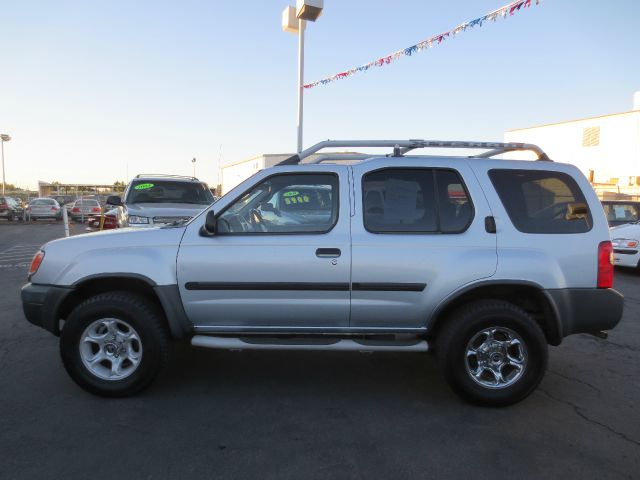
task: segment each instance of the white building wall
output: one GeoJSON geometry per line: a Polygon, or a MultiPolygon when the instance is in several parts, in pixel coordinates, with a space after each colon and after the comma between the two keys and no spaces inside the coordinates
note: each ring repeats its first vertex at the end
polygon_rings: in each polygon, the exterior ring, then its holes
{"type": "Polygon", "coordinates": [[[264,168],[264,157],[257,157],[231,165],[223,167],[222,172],[222,194],[226,194],[230,190],[255,173],[264,168]]]}
{"type": "MultiPolygon", "coordinates": [[[[607,182],[612,178],[625,178],[640,176],[640,111],[624,113],[554,124],[509,131],[505,133],[505,142],[522,142],[538,144],[554,161],[575,164],[587,177],[593,169],[595,182],[607,182]],[[583,146],[583,130],[590,127],[600,127],[600,138],[598,146],[583,146]]],[[[533,158],[529,152],[512,152],[505,156],[511,158],[533,158]]]]}
{"type": "Polygon", "coordinates": [[[222,194],[225,194],[243,181],[262,169],[274,166],[281,161],[291,156],[293,154],[266,154],[229,165],[222,168],[222,194]]]}

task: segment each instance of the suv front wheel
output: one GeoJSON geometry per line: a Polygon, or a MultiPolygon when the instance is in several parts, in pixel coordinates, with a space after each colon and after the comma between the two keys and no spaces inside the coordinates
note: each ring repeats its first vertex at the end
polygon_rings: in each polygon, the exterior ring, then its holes
{"type": "Polygon", "coordinates": [[[170,343],[169,335],[160,313],[153,303],[141,296],[126,292],[110,292],[93,296],[76,307],[69,316],[62,330],[60,338],[60,352],[66,370],[77,384],[89,392],[103,396],[118,397],[131,395],[147,387],[155,378],[168,359],[170,343]]]}
{"type": "Polygon", "coordinates": [[[484,300],[471,303],[459,309],[447,321],[437,338],[437,356],[443,375],[454,391],[469,402],[485,406],[504,406],[516,403],[528,396],[539,384],[545,373],[548,355],[547,343],[541,328],[527,312],[508,302],[499,300],[484,300]]]}

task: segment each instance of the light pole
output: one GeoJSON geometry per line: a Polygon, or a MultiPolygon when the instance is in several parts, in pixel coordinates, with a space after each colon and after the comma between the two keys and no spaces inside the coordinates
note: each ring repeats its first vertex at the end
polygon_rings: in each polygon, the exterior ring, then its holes
{"type": "Polygon", "coordinates": [[[191,162],[192,162],[193,166],[193,176],[195,179],[196,175],[196,158],[194,157],[191,162]]]}
{"type": "Polygon", "coordinates": [[[322,12],[323,8],[323,0],[297,0],[296,7],[289,6],[283,11],[282,22],[283,31],[298,34],[298,71],[297,94],[297,153],[301,152],[303,145],[303,105],[304,83],[304,32],[307,20],[315,22],[322,12]]]}
{"type": "Polygon", "coordinates": [[[2,194],[4,197],[5,191],[5,177],[4,156],[4,143],[10,141],[11,139],[10,135],[4,134],[0,134],[0,143],[2,154],[1,153],[2,159],[2,194]]]}

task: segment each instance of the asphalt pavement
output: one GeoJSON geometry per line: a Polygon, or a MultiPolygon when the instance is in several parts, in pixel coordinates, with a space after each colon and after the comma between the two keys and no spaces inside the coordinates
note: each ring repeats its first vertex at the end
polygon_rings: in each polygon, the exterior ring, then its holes
{"type": "Polygon", "coordinates": [[[0,231],[0,478],[5,479],[252,479],[298,479],[553,478],[640,478],[640,274],[617,271],[615,285],[625,296],[625,318],[606,340],[583,334],[567,338],[560,347],[550,347],[549,371],[538,390],[523,402],[505,409],[480,408],[464,403],[453,394],[441,378],[433,355],[408,353],[226,352],[176,346],[171,364],[151,388],[136,397],[114,400],[92,396],[76,386],[64,371],[58,355],[58,338],[24,320],[19,295],[31,256],[43,242],[63,235],[61,223],[13,224],[1,222],[0,231]]]}

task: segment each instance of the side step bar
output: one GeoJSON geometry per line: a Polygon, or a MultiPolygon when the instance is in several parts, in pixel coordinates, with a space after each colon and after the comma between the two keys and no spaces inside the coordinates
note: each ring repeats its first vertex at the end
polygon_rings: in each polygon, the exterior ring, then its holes
{"type": "Polygon", "coordinates": [[[349,339],[341,339],[331,343],[282,343],[248,342],[239,338],[197,335],[191,338],[191,345],[215,349],[238,350],[293,350],[316,351],[348,351],[371,352],[377,351],[390,352],[426,352],[430,349],[426,340],[420,340],[415,343],[407,344],[368,344],[362,343],[349,339]]]}

